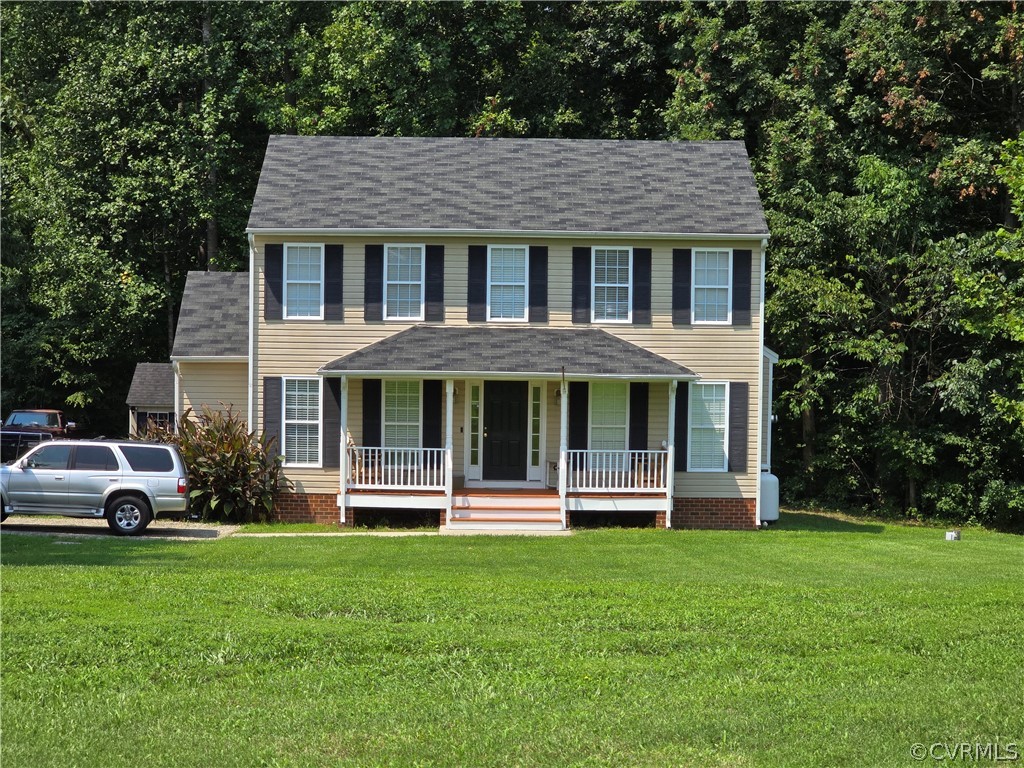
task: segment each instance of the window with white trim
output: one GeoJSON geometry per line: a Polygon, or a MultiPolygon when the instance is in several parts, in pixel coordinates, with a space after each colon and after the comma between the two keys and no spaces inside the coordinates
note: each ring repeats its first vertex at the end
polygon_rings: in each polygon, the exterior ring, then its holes
{"type": "Polygon", "coordinates": [[[727,250],[694,250],[693,255],[693,323],[721,323],[726,324],[731,321],[731,273],[732,251],[727,250]]]}
{"type": "MultiPolygon", "coordinates": [[[[593,382],[590,386],[590,451],[623,451],[627,448],[628,426],[628,382],[593,382]]],[[[624,466],[624,456],[617,454],[610,457],[591,456],[590,463],[591,469],[602,469],[621,470],[624,466]]]]}
{"type": "Polygon", "coordinates": [[[631,322],[631,306],[632,248],[608,248],[594,247],[592,251],[593,283],[593,322],[631,322]]]}
{"type": "Polygon", "coordinates": [[[286,244],[284,263],[284,318],[323,319],[323,280],[324,248],[323,244],[286,244]]]}
{"type": "Polygon", "coordinates": [[[384,265],[385,287],[385,319],[394,320],[423,320],[424,295],[425,247],[421,245],[386,245],[385,250],[384,265]]]}
{"type": "Polygon", "coordinates": [[[688,471],[728,471],[726,434],[727,418],[728,388],[727,383],[689,383],[689,400],[688,471]]]}
{"type": "Polygon", "coordinates": [[[284,448],[285,464],[293,466],[318,466],[320,462],[320,411],[321,395],[319,379],[297,378],[284,378],[284,388],[283,418],[284,424],[284,448]]]}
{"type": "Polygon", "coordinates": [[[526,246],[488,246],[488,320],[514,320],[523,321],[527,320],[528,250],[526,246]]]}
{"type": "Polygon", "coordinates": [[[419,448],[421,435],[420,422],[420,406],[421,394],[419,381],[409,380],[384,381],[383,416],[383,446],[390,448],[419,448]]]}

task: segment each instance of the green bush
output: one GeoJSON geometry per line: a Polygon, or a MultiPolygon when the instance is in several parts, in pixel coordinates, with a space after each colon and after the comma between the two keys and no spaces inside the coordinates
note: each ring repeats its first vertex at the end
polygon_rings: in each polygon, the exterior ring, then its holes
{"type": "Polygon", "coordinates": [[[265,520],[273,510],[275,492],[289,482],[282,476],[281,457],[276,449],[276,439],[250,431],[244,419],[229,407],[224,412],[204,406],[198,416],[189,409],[180,417],[176,433],[170,429],[148,428],[143,437],[176,444],[187,466],[189,476],[191,510],[205,520],[242,523],[265,520]]]}

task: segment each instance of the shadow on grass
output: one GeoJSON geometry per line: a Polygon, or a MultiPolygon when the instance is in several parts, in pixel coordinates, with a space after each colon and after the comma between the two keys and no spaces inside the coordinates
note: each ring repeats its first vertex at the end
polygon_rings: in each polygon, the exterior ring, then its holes
{"type": "Polygon", "coordinates": [[[876,522],[862,521],[846,518],[842,518],[822,513],[808,512],[782,511],[778,522],[770,526],[772,530],[874,534],[881,534],[885,529],[884,525],[876,522]]]}

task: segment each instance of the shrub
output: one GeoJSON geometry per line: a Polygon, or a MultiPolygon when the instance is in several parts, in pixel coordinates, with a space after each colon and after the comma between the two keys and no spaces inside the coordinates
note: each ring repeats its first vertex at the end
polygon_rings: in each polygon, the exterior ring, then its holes
{"type": "Polygon", "coordinates": [[[224,412],[204,406],[198,416],[189,409],[180,418],[176,433],[169,429],[149,428],[142,436],[177,445],[188,469],[192,512],[200,514],[201,519],[228,522],[264,521],[273,510],[275,494],[281,485],[288,482],[283,476],[275,439],[250,431],[244,419],[229,407],[224,412]]]}

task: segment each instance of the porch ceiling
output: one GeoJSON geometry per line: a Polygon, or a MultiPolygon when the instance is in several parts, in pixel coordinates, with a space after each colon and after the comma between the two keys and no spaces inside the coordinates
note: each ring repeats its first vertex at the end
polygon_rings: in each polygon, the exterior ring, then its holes
{"type": "Polygon", "coordinates": [[[408,329],[326,364],[318,372],[322,374],[371,375],[387,374],[474,377],[514,376],[557,379],[564,373],[569,378],[608,378],[642,380],[697,379],[692,370],[597,328],[461,327],[419,325],[408,329]]]}

